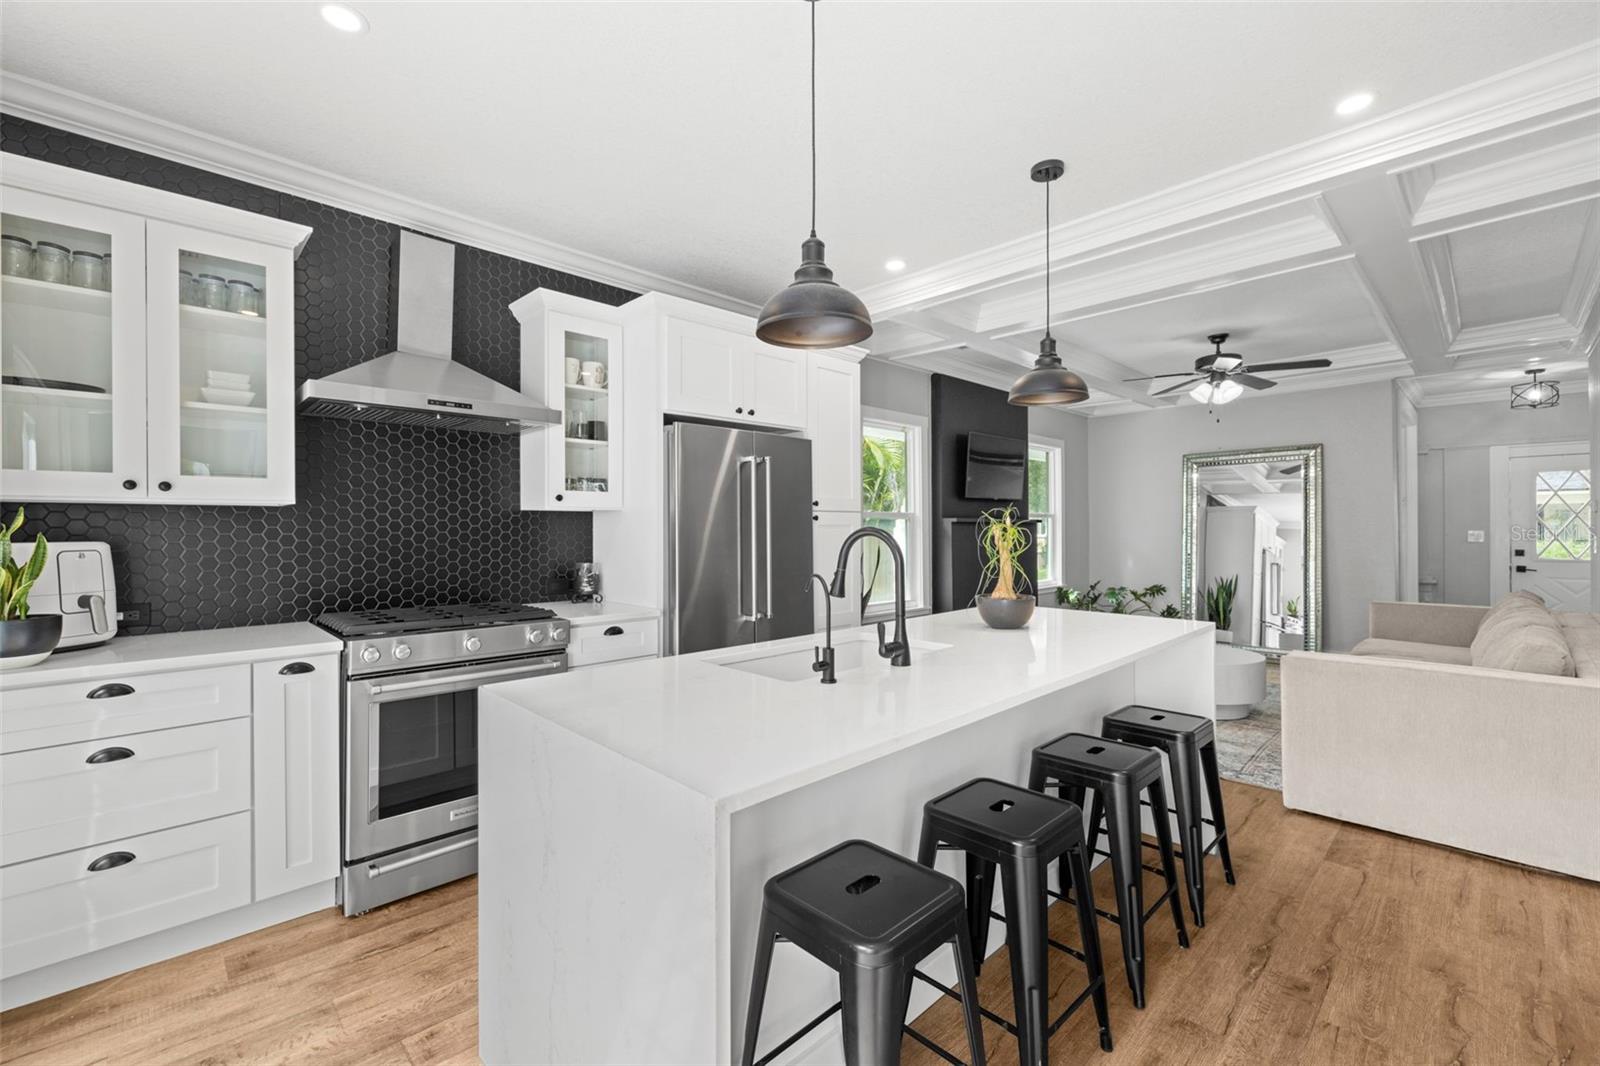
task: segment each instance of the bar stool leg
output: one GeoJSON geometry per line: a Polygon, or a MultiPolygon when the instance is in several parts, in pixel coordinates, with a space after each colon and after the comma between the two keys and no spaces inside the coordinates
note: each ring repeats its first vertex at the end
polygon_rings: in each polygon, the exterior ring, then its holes
{"type": "Polygon", "coordinates": [[[1200,753],[1206,790],[1211,808],[1214,827],[1219,837],[1217,850],[1223,866],[1226,882],[1230,885],[1236,884],[1227,835],[1216,750],[1214,743],[1201,745],[1200,753]]]}
{"type": "Polygon", "coordinates": [[[1091,994],[1100,1031],[1100,1041],[1103,1051],[1109,1052],[1113,1050],[1103,964],[1087,856],[1083,850],[1073,849],[1064,858],[1069,864],[1074,895],[1077,901],[1076,910],[1088,979],[1098,983],[1091,994]]]}
{"type": "Polygon", "coordinates": [[[1047,920],[1045,910],[1045,867],[1035,860],[1019,859],[1001,868],[1002,891],[1007,918],[1006,924],[1020,1061],[1023,1066],[1044,1066],[1047,1061],[1047,1002],[1048,994],[1047,943],[1047,920]]]}
{"type": "MultiPolygon", "coordinates": [[[[1166,887],[1170,892],[1168,899],[1180,947],[1186,948],[1190,947],[1183,914],[1182,903],[1176,890],[1179,884],[1173,852],[1170,820],[1163,813],[1154,818],[1157,838],[1166,887]]],[[[1168,809],[1164,783],[1159,778],[1150,784],[1148,791],[1152,807],[1155,811],[1164,812],[1168,809]]]]}
{"type": "Polygon", "coordinates": [[[989,937],[994,886],[994,865],[968,852],[966,856],[966,901],[968,920],[968,934],[974,956],[974,973],[979,973],[987,954],[987,944],[989,937]]]}
{"type": "MultiPolygon", "coordinates": [[[[1106,814],[1106,805],[1102,790],[1095,789],[1091,798],[1089,819],[1086,835],[1086,848],[1092,865],[1098,842],[1102,820],[1106,814]]],[[[1108,828],[1112,841],[1118,840],[1114,830],[1108,828]]],[[[1114,846],[1107,849],[1114,852],[1114,846]]]]}
{"type": "Polygon", "coordinates": [[[953,938],[955,949],[958,974],[958,987],[960,991],[968,1048],[970,1066],[985,1066],[985,1054],[978,1003],[978,995],[976,983],[976,961],[965,924],[957,923],[953,938]]]}
{"type": "MultiPolygon", "coordinates": [[[[1072,803],[1082,809],[1084,805],[1085,789],[1080,786],[1060,785],[1057,790],[1058,797],[1072,803]]],[[[1067,855],[1062,855],[1058,861],[1058,887],[1061,894],[1065,897],[1073,883],[1067,855]]],[[[1087,861],[1092,865],[1093,860],[1092,851],[1087,861]]]]}
{"type": "Polygon", "coordinates": [[[908,1003],[910,970],[892,965],[872,968],[844,967],[839,977],[845,1059],[847,1066],[898,1066],[908,1003]]]}
{"type": "Polygon", "coordinates": [[[764,912],[760,921],[744,1037],[743,1050],[741,1061],[744,1066],[752,1066],[755,1061],[759,1026],[763,1008],[776,934],[764,912]]]}
{"type": "Polygon", "coordinates": [[[1121,938],[1128,983],[1137,1009],[1143,1009],[1145,1003],[1144,980],[1144,939],[1140,817],[1136,797],[1120,795],[1114,792],[1108,797],[1103,796],[1102,790],[1096,788],[1092,824],[1097,824],[1101,806],[1105,807],[1121,938]]]}
{"type": "Polygon", "coordinates": [[[1185,757],[1194,750],[1183,744],[1175,744],[1167,749],[1173,793],[1183,854],[1183,869],[1191,911],[1197,927],[1204,928],[1204,858],[1202,839],[1201,782],[1197,773],[1199,764],[1185,757]]]}

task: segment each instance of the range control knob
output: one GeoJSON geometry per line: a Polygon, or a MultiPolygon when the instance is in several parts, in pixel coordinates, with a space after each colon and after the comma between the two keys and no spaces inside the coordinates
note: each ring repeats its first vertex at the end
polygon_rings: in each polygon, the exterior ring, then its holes
{"type": "Polygon", "coordinates": [[[369,646],[363,649],[360,654],[362,661],[369,664],[377,662],[381,657],[381,653],[378,648],[369,646]]]}
{"type": "Polygon", "coordinates": [[[551,627],[551,637],[553,641],[560,642],[566,640],[568,634],[566,626],[558,626],[551,627]]]}
{"type": "Polygon", "coordinates": [[[409,645],[402,643],[397,643],[392,650],[393,657],[398,660],[406,660],[411,656],[412,650],[409,645]]]}
{"type": "Polygon", "coordinates": [[[474,653],[480,650],[482,646],[481,639],[476,635],[468,635],[464,640],[463,645],[464,649],[468,652],[474,653]]]}
{"type": "Polygon", "coordinates": [[[530,626],[527,631],[527,639],[528,643],[535,645],[541,644],[545,638],[545,632],[542,628],[530,626]]]}

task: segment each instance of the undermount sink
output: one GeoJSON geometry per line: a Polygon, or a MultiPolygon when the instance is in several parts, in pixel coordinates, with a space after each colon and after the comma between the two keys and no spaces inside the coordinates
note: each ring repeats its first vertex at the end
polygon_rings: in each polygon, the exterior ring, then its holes
{"type": "MultiPolygon", "coordinates": [[[[717,665],[782,681],[810,681],[818,684],[819,674],[812,669],[814,654],[812,646],[778,652],[764,650],[738,658],[718,660],[717,665]]],[[[876,664],[884,670],[891,669],[888,660],[879,656],[876,635],[869,632],[840,637],[835,640],[835,673],[837,678],[876,664]]],[[[915,669],[919,657],[944,650],[951,645],[912,640],[910,644],[912,653],[911,669],[915,669]]]]}

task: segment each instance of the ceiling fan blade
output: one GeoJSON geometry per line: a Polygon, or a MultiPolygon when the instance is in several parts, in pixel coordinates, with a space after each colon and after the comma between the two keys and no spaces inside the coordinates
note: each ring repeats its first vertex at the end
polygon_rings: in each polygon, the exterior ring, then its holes
{"type": "Polygon", "coordinates": [[[1332,366],[1331,360],[1325,359],[1307,359],[1248,365],[1240,369],[1245,373],[1255,373],[1299,369],[1308,369],[1327,368],[1332,366]]]}
{"type": "Polygon", "coordinates": [[[1275,386],[1278,382],[1246,373],[1237,373],[1230,376],[1229,380],[1235,381],[1247,388],[1258,390],[1264,390],[1275,386]]]}
{"type": "Polygon", "coordinates": [[[1138,377],[1131,379],[1122,379],[1124,383],[1155,380],[1166,378],[1179,377],[1193,377],[1195,372],[1189,371],[1157,375],[1138,377]]]}
{"type": "Polygon", "coordinates": [[[1198,383],[1207,380],[1203,377],[1195,377],[1191,376],[1188,380],[1172,385],[1151,393],[1148,395],[1155,396],[1162,396],[1189,388],[1198,383]]]}

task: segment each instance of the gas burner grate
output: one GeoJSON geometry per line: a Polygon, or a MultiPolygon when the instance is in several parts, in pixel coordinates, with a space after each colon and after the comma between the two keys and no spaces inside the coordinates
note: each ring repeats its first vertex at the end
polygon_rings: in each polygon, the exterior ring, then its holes
{"type": "Polygon", "coordinates": [[[315,619],[319,626],[347,639],[532,622],[555,618],[555,612],[547,608],[504,602],[477,603],[328,613],[315,619]]]}

